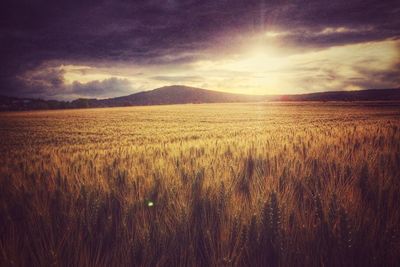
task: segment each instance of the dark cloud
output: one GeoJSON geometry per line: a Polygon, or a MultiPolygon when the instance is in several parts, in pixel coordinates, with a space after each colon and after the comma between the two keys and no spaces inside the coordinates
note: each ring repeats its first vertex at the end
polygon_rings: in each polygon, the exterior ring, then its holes
{"type": "Polygon", "coordinates": [[[371,26],[367,28],[326,28],[319,31],[316,29],[311,30],[309,29],[300,29],[283,36],[281,42],[283,43],[287,42],[292,43],[304,48],[310,48],[314,49],[330,47],[334,46],[360,43],[364,42],[384,40],[389,38],[394,39],[399,39],[400,37],[394,30],[381,31],[371,26]]]}
{"type": "Polygon", "coordinates": [[[347,83],[363,88],[397,88],[400,84],[400,60],[396,65],[394,65],[392,69],[383,71],[371,70],[367,68],[363,67],[358,67],[357,69],[359,76],[348,80],[347,83]]]}
{"type": "MultiPolygon", "coordinates": [[[[23,75],[47,62],[52,61],[83,64],[109,64],[109,62],[123,62],[139,64],[179,64],[210,55],[200,52],[213,47],[217,39],[229,34],[274,29],[289,29],[290,33],[284,37],[285,43],[307,47],[320,48],[351,43],[399,38],[400,32],[400,5],[398,1],[361,0],[313,1],[219,0],[139,0],[135,1],[89,0],[74,0],[66,1],[44,0],[31,1],[25,0],[7,0],[0,3],[0,56],[2,60],[0,67],[0,94],[23,95],[28,91],[17,77],[23,75]],[[334,28],[342,27],[351,30],[341,32],[329,31],[324,34],[316,34],[329,27],[334,28]]],[[[53,84],[56,89],[62,79],[57,73],[47,73],[50,77],[42,87],[36,87],[28,83],[31,88],[45,88],[53,84]]],[[[40,77],[31,77],[30,81],[36,84],[40,77]]]]}
{"type": "Polygon", "coordinates": [[[75,82],[71,85],[66,87],[66,91],[70,96],[74,96],[94,98],[103,98],[121,96],[133,93],[132,89],[131,84],[127,79],[119,79],[114,77],[100,81],[94,81],[86,83],[75,82]]]}
{"type": "Polygon", "coordinates": [[[28,70],[16,75],[14,79],[10,80],[9,84],[15,88],[19,88],[17,92],[13,91],[8,92],[7,91],[8,95],[17,96],[21,95],[26,96],[39,97],[44,97],[58,95],[60,91],[64,91],[64,71],[58,68],[54,68],[50,67],[45,64],[41,64],[40,66],[33,69],[28,70]]]}
{"type": "Polygon", "coordinates": [[[127,95],[135,91],[132,87],[130,80],[113,77],[102,80],[96,80],[85,83],[78,82],[76,81],[71,84],[66,83],[64,77],[65,71],[60,68],[49,66],[41,66],[33,70],[25,72],[23,76],[17,76],[15,83],[20,87],[20,94],[29,97],[38,97],[46,99],[64,99],[68,100],[85,97],[90,98],[103,98],[127,95]]]}

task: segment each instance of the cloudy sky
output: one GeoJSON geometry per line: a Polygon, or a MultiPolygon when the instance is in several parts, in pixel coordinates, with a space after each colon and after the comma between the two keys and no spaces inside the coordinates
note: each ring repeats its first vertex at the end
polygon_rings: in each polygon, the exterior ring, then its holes
{"type": "Polygon", "coordinates": [[[372,88],[389,88],[400,87],[400,2],[388,0],[303,1],[231,0],[67,0],[63,1],[49,0],[4,0],[0,4],[0,94],[51,99],[73,99],[79,97],[91,97],[102,98],[119,96],[168,85],[178,84],[236,93],[255,94],[285,94],[335,90],[352,90],[372,88]]]}

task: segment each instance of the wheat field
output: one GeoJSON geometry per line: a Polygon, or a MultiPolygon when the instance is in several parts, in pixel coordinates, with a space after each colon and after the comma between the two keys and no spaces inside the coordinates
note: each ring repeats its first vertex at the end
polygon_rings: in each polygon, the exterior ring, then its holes
{"type": "Polygon", "coordinates": [[[0,266],[399,266],[400,255],[400,105],[384,103],[258,103],[254,104],[208,104],[0,113],[0,266]]]}

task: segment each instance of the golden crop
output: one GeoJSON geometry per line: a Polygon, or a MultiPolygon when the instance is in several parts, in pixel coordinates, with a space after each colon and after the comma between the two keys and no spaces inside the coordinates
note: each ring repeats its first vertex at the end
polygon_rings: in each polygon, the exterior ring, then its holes
{"type": "Polygon", "coordinates": [[[0,124],[0,266],[290,266],[364,266],[369,265],[394,266],[400,262],[400,232],[400,110],[398,105],[359,103],[341,104],[323,103],[261,104],[212,104],[1,113],[0,124]]]}

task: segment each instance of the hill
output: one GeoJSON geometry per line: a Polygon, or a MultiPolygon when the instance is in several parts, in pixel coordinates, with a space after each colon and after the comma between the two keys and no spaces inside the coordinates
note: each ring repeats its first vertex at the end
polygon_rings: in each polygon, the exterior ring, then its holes
{"type": "Polygon", "coordinates": [[[265,96],[260,96],[236,94],[228,93],[197,88],[184,86],[167,86],[149,91],[142,92],[122,97],[100,100],[101,103],[107,106],[121,106],[144,105],[155,105],[174,104],[197,103],[214,103],[237,102],[251,102],[264,100],[265,96]]]}
{"type": "Polygon", "coordinates": [[[400,100],[400,88],[395,89],[372,89],[356,91],[340,91],[322,92],[306,94],[288,95],[279,96],[274,100],[285,101],[395,101],[400,100]]]}

